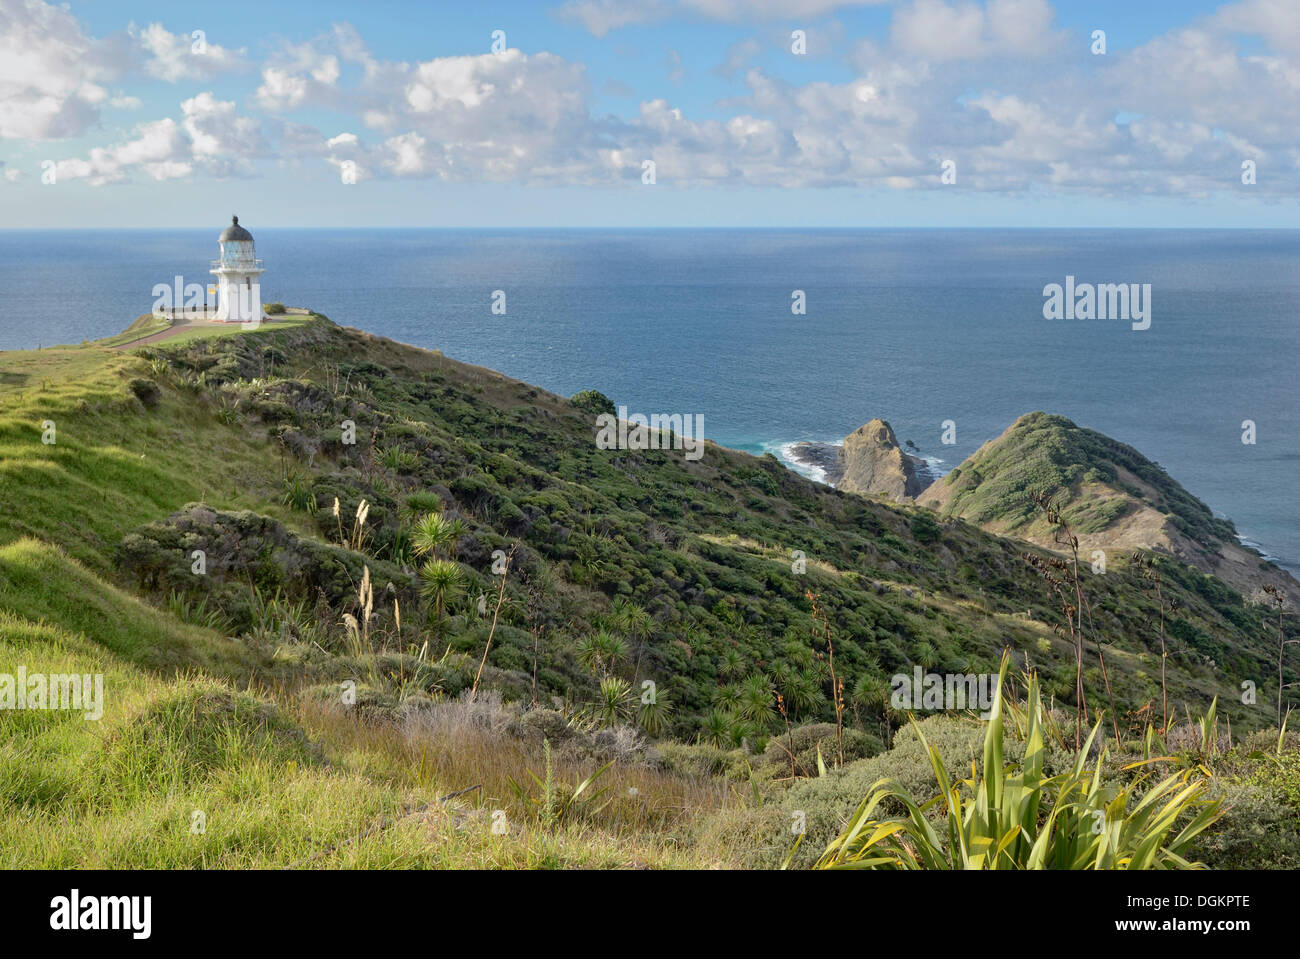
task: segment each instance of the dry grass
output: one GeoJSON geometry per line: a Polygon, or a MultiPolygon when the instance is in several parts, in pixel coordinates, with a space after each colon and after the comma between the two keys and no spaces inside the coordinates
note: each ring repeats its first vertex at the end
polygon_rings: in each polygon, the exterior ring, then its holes
{"type": "MultiPolygon", "coordinates": [[[[457,800],[456,806],[479,816],[503,810],[507,822],[528,826],[537,834],[541,832],[533,806],[519,797],[511,781],[535,788],[529,770],[543,777],[545,762],[540,736],[520,738],[515,731],[519,713],[514,707],[503,707],[495,696],[480,694],[476,702],[454,701],[423,708],[398,722],[362,720],[339,706],[306,700],[297,706],[298,719],[308,731],[366,768],[359,771],[389,780],[394,787],[444,794],[476,786],[477,790],[457,800]]],[[[689,864],[701,866],[726,865],[728,857],[720,848],[701,855],[692,834],[702,817],[728,811],[744,803],[720,780],[691,777],[644,762],[615,760],[595,785],[607,788],[596,809],[568,827],[583,835],[621,846],[653,848],[674,861],[690,852],[689,864]]],[[[569,743],[560,742],[554,751],[553,776],[558,783],[578,784],[610,760],[590,757],[569,743]]]]}

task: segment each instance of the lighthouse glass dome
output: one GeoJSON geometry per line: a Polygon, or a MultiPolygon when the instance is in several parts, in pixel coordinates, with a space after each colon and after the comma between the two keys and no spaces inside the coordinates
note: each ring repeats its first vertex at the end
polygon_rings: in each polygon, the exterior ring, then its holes
{"type": "Polygon", "coordinates": [[[233,216],[231,225],[222,232],[219,238],[220,258],[212,263],[213,268],[223,267],[244,270],[260,269],[262,264],[256,257],[253,237],[248,231],[239,225],[237,216],[233,216]]]}

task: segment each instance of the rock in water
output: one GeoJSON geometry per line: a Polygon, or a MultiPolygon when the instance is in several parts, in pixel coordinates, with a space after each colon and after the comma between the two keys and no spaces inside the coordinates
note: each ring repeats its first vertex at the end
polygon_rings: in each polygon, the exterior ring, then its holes
{"type": "Polygon", "coordinates": [[[837,486],[842,490],[863,494],[880,494],[896,500],[915,498],[932,482],[932,476],[924,460],[903,452],[890,425],[881,419],[873,419],[846,438],[840,454],[843,470],[837,486]]]}
{"type": "Polygon", "coordinates": [[[834,444],[818,442],[798,442],[789,448],[789,456],[795,463],[821,471],[821,481],[833,486],[837,485],[842,475],[843,467],[840,447],[834,444]]]}

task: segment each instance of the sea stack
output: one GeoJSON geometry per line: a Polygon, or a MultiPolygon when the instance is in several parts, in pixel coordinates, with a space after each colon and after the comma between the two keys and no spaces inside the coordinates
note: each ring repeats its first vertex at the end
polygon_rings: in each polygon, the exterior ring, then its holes
{"type": "Polygon", "coordinates": [[[840,451],[842,473],[837,482],[838,488],[854,493],[883,495],[898,501],[916,498],[933,480],[923,460],[903,452],[890,425],[881,419],[873,419],[847,437],[840,451]]]}

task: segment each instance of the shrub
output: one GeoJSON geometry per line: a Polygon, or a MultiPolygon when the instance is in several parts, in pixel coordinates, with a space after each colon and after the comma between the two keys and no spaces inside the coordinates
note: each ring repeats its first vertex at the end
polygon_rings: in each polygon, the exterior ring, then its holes
{"type": "Polygon", "coordinates": [[[1295,809],[1277,800],[1268,789],[1245,782],[1217,782],[1211,795],[1222,799],[1226,810],[1222,819],[1198,838],[1193,853],[1213,869],[1300,869],[1300,820],[1295,809]]]}
{"type": "Polygon", "coordinates": [[[734,780],[746,780],[750,773],[750,763],[744,751],[740,749],[727,750],[704,743],[695,744],[674,742],[662,742],[654,748],[661,764],[666,770],[696,777],[719,776],[734,780]]]}
{"type": "Polygon", "coordinates": [[[911,521],[911,531],[916,541],[922,544],[934,543],[942,537],[940,528],[931,514],[927,512],[916,512],[911,521]]]}
{"type": "Polygon", "coordinates": [[[518,722],[518,735],[522,738],[534,739],[539,742],[544,739],[554,743],[560,743],[573,737],[575,733],[567,718],[558,710],[542,708],[534,708],[523,713],[518,722]]]}
{"type": "Polygon", "coordinates": [[[156,406],[160,398],[161,393],[157,384],[148,379],[134,378],[128,384],[130,390],[141,402],[145,406],[150,408],[156,406]]]}
{"type": "Polygon", "coordinates": [[[613,402],[603,394],[595,390],[588,389],[575,394],[570,400],[577,408],[593,415],[608,414],[612,415],[616,413],[616,408],[613,402]]]}
{"type": "Polygon", "coordinates": [[[441,500],[436,493],[424,491],[416,491],[407,496],[405,502],[405,511],[413,515],[421,513],[440,512],[442,508],[441,500]]]}
{"type": "Polygon", "coordinates": [[[847,765],[841,770],[830,770],[825,777],[797,780],[772,806],[773,812],[759,843],[755,865],[765,868],[778,868],[788,854],[795,837],[791,832],[791,816],[801,812],[806,831],[793,861],[808,867],[848,820],[856,806],[877,780],[888,777],[915,793],[933,788],[933,773],[929,770],[924,748],[916,733],[919,728],[939,751],[949,772],[970,768],[970,763],[980,757],[981,727],[976,721],[937,715],[898,730],[892,750],[847,765]]]}
{"type": "MultiPolygon", "coordinates": [[[[788,736],[782,733],[771,738],[761,760],[764,767],[769,767],[777,775],[788,775],[793,753],[796,775],[811,776],[817,773],[817,755],[819,747],[823,763],[829,769],[839,762],[836,735],[836,726],[832,723],[820,722],[794,728],[788,736]]],[[[883,745],[877,736],[852,728],[843,729],[842,742],[845,764],[876,755],[882,751],[883,745]]]]}

